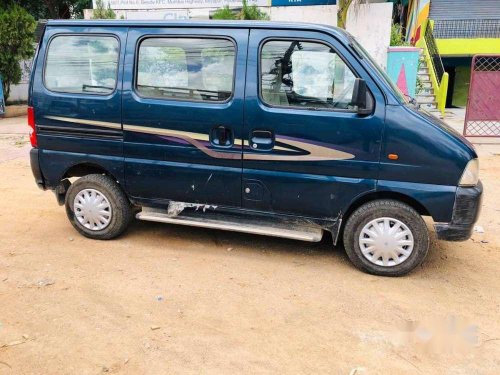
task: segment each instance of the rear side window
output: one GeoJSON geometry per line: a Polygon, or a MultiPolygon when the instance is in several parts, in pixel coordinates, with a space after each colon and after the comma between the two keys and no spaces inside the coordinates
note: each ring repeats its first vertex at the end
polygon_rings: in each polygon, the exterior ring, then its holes
{"type": "Polygon", "coordinates": [[[119,53],[119,43],[117,39],[111,36],[93,35],[62,35],[52,38],[48,49],[44,74],[44,80],[46,88],[53,91],[71,93],[99,94],[103,95],[111,93],[115,90],[116,85],[119,53]]]}
{"type": "Polygon", "coordinates": [[[138,52],[136,87],[137,92],[142,96],[154,98],[215,102],[223,102],[229,100],[233,91],[235,56],[235,46],[230,40],[222,39],[196,38],[148,38],[141,42],[138,52]]]}
{"type": "Polygon", "coordinates": [[[260,65],[260,79],[261,99],[267,104],[272,106],[293,107],[309,109],[355,110],[351,104],[355,79],[356,77],[349,67],[332,48],[322,43],[296,40],[268,41],[261,48],[260,65]]]}

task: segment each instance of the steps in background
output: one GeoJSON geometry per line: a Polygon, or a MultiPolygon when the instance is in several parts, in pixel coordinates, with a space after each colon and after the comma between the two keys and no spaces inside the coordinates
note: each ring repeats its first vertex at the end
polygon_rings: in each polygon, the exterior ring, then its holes
{"type": "MultiPolygon", "coordinates": [[[[422,87],[420,89],[416,94],[416,98],[415,98],[422,108],[431,112],[438,112],[436,97],[432,85],[429,72],[429,69],[424,58],[420,58],[419,63],[419,69],[417,75],[420,81],[422,87]]],[[[417,86],[417,90],[419,89],[417,86]]]]}

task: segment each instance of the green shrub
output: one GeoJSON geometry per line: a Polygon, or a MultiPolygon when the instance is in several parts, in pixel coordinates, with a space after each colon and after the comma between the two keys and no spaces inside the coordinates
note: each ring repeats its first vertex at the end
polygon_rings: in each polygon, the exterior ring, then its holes
{"type": "Polygon", "coordinates": [[[20,82],[22,76],[22,72],[20,62],[32,57],[34,53],[34,34],[36,26],[36,22],[32,16],[23,8],[17,5],[13,5],[4,9],[0,8],[0,74],[2,78],[3,88],[5,99],[6,101],[10,94],[10,87],[20,82]]]}
{"type": "Polygon", "coordinates": [[[103,0],[97,0],[96,3],[96,7],[93,11],[92,15],[92,19],[116,19],[116,15],[114,11],[111,9],[109,3],[107,9],[104,5],[104,4],[103,0]]]}
{"type": "Polygon", "coordinates": [[[236,14],[230,9],[228,5],[224,6],[225,7],[220,8],[213,13],[212,18],[212,19],[223,20],[235,20],[236,18],[236,14]]]}
{"type": "Polygon", "coordinates": [[[212,19],[225,20],[269,20],[269,16],[255,5],[248,6],[247,0],[243,0],[242,8],[240,12],[236,13],[232,10],[227,5],[219,9],[212,15],[212,19]]]}
{"type": "Polygon", "coordinates": [[[390,46],[408,46],[411,44],[407,42],[406,42],[404,37],[403,35],[402,26],[399,24],[392,24],[391,28],[390,41],[390,46]]]}

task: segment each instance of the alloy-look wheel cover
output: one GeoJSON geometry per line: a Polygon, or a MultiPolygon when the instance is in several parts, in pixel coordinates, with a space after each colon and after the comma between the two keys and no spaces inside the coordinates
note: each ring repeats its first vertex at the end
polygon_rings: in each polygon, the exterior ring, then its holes
{"type": "Polygon", "coordinates": [[[364,257],[372,263],[384,267],[392,267],[402,263],[408,259],[412,252],[414,247],[414,238],[412,233],[408,226],[399,220],[387,217],[382,217],[371,221],[364,226],[361,231],[359,237],[359,247],[364,257]]]}
{"type": "Polygon", "coordinates": [[[111,206],[108,199],[100,191],[93,189],[83,189],[74,197],[74,214],[79,223],[86,228],[96,232],[104,229],[110,224],[112,214],[111,206]]]}

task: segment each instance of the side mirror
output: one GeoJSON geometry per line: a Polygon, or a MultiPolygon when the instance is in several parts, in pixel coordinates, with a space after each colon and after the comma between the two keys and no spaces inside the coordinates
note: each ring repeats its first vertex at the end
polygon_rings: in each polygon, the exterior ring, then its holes
{"type": "Polygon", "coordinates": [[[366,83],[362,78],[356,78],[354,84],[352,99],[351,104],[357,106],[357,113],[360,115],[370,115],[373,111],[373,100],[367,88],[366,83]]]}

